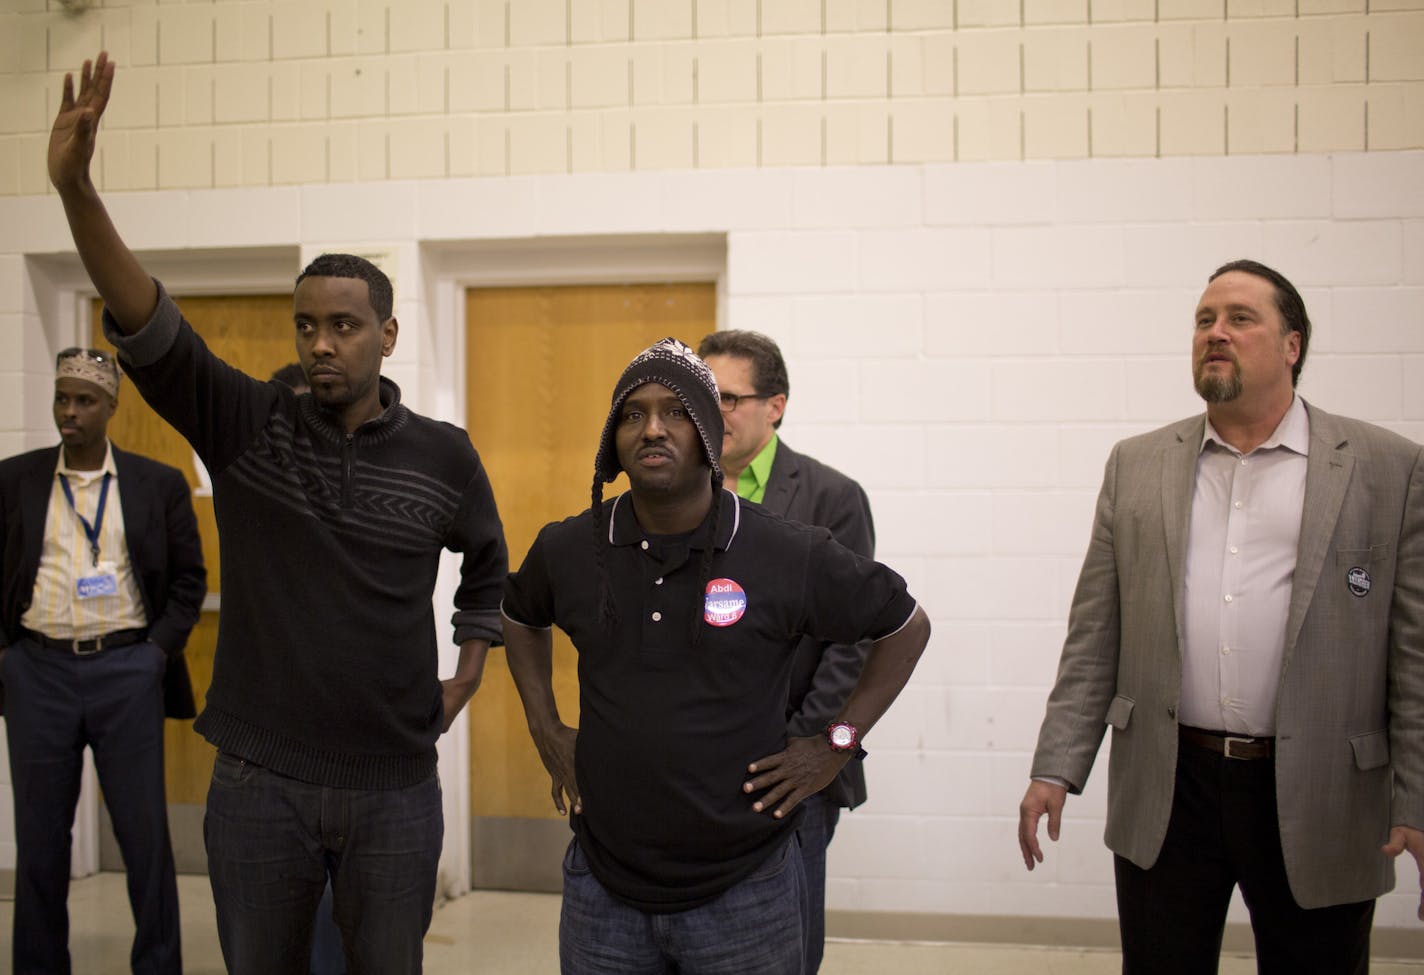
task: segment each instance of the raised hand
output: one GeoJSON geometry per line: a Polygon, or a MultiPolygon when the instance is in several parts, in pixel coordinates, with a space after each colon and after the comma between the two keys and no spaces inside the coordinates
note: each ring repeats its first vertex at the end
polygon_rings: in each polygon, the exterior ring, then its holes
{"type": "Polygon", "coordinates": [[[109,101],[115,69],[106,52],[101,51],[93,62],[85,60],[80,75],[79,89],[76,96],[72,72],[65,75],[60,109],[53,124],[48,152],[48,170],[51,181],[61,191],[85,183],[89,178],[89,168],[97,142],[98,123],[109,101]]]}

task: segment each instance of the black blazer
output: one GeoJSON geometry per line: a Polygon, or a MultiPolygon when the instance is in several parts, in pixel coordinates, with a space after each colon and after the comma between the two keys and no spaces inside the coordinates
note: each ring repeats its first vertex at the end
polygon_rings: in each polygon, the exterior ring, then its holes
{"type": "MultiPolygon", "coordinates": [[[[149,622],[149,638],[169,656],[164,685],[165,715],[176,718],[193,718],[196,712],[191,682],[183,652],[189,635],[198,618],[206,591],[206,574],[189,487],[178,469],[114,447],[113,452],[119,479],[127,548],[149,622]]],[[[3,548],[3,572],[0,576],[0,648],[21,638],[21,617],[30,604],[39,565],[45,521],[60,447],[38,449],[0,461],[0,544],[3,548]]],[[[3,715],[3,690],[0,686],[0,711],[3,715]]]]}
{"type": "MultiPolygon", "coordinates": [[[[800,523],[829,529],[838,542],[865,558],[874,558],[874,528],[867,495],[857,482],[813,458],[797,453],[781,439],[777,446],[762,503],[768,510],[800,523]]],[[[858,681],[870,644],[849,645],[823,643],[806,637],[797,648],[793,661],[788,709],[788,732],[798,736],[822,734],[858,681]]],[[[866,783],[861,761],[851,760],[825,790],[841,806],[853,808],[866,800],[866,783]]]]}

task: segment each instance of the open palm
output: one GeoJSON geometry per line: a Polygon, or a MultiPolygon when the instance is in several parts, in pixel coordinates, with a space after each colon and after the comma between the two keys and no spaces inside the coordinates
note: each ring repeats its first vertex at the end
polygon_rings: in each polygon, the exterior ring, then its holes
{"type": "Polygon", "coordinates": [[[108,103],[114,74],[114,64],[108,60],[106,52],[100,52],[95,62],[85,61],[81,73],[79,89],[76,97],[73,74],[65,74],[60,109],[53,124],[48,153],[48,167],[50,179],[56,187],[72,185],[86,179],[95,147],[98,123],[108,103]]]}

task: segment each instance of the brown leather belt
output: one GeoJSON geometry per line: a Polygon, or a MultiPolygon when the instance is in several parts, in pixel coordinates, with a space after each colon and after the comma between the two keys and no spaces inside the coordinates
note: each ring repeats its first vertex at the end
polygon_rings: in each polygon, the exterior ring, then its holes
{"type": "Polygon", "coordinates": [[[147,630],[139,628],[114,631],[90,639],[56,639],[40,633],[26,629],[23,633],[37,644],[48,649],[71,653],[75,655],[90,655],[109,649],[135,644],[147,640],[147,630]]]}
{"type": "Polygon", "coordinates": [[[1230,759],[1247,760],[1266,759],[1272,757],[1274,750],[1274,738],[1241,736],[1235,735],[1225,732],[1212,732],[1185,726],[1179,726],[1179,738],[1182,742],[1220,754],[1230,759]]]}

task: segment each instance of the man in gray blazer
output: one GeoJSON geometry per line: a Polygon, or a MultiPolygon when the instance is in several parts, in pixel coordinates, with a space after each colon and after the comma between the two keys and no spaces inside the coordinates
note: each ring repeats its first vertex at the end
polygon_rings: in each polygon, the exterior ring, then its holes
{"type": "Polygon", "coordinates": [[[1311,330],[1301,296],[1282,275],[1253,261],[1236,261],[1213,273],[1197,307],[1192,352],[1193,376],[1207,413],[1119,443],[1107,462],[1090,544],[1073,601],[1063,653],[1020,808],[1019,841],[1026,868],[1043,861],[1037,823],[1047,814],[1049,838],[1057,840],[1066,793],[1082,791],[1107,725],[1112,726],[1106,842],[1114,852],[1125,973],[1215,972],[1230,895],[1238,883],[1249,908],[1262,972],[1366,972],[1374,899],[1394,886],[1394,858],[1407,849],[1424,869],[1424,447],[1368,424],[1323,412],[1294,395],[1311,330]]]}
{"type": "MultiPolygon", "coordinates": [[[[789,392],[789,376],[779,348],[769,337],[753,331],[725,330],[705,335],[697,351],[713,372],[720,390],[725,431],[721,461],[728,485],[739,495],[791,520],[829,529],[838,542],[867,559],[874,556],[874,529],[868,500],[860,484],[830,467],[791,449],[778,435],[789,392]]],[[[788,736],[824,734],[860,676],[869,644],[833,644],[806,638],[800,643],[793,658],[788,705],[788,736]]],[[[866,782],[861,760],[852,759],[823,791],[804,802],[798,835],[807,876],[810,927],[805,972],[815,975],[823,954],[826,850],[834,834],[841,808],[853,808],[866,800],[866,782]]]]}

